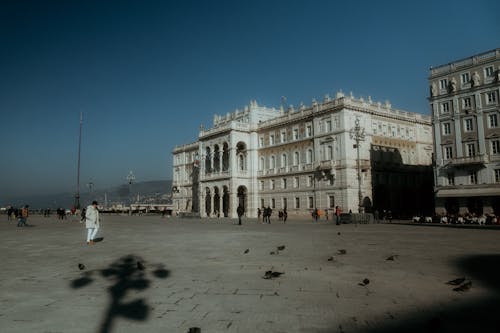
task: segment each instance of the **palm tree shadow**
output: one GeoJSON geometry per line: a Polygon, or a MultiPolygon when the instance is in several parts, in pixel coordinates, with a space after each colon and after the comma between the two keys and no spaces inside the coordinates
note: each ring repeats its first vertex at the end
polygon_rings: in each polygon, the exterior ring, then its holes
{"type": "MultiPolygon", "coordinates": [[[[102,321],[99,332],[104,333],[111,332],[115,318],[121,317],[139,321],[144,321],[148,318],[149,312],[149,308],[144,298],[129,301],[125,300],[128,292],[134,290],[139,291],[144,290],[150,287],[152,281],[146,276],[147,269],[144,265],[144,260],[138,256],[132,255],[128,255],[113,262],[108,268],[84,272],[80,278],[76,279],[71,282],[71,287],[75,289],[84,287],[95,281],[94,273],[113,283],[108,289],[110,297],[110,304],[102,321]]],[[[164,268],[162,264],[151,265],[155,268],[152,272],[154,277],[164,279],[168,277],[170,272],[164,268]]]]}
{"type": "MultiPolygon", "coordinates": [[[[440,333],[500,332],[500,317],[495,313],[500,307],[500,255],[474,255],[464,257],[456,261],[455,264],[468,280],[472,281],[473,285],[480,285],[489,289],[488,295],[481,298],[468,298],[466,294],[457,296],[461,298],[458,302],[431,308],[415,313],[410,313],[396,319],[388,319],[380,324],[369,327],[347,329],[349,322],[332,329],[320,330],[321,333],[345,332],[369,333],[394,333],[398,332],[413,333],[421,332],[440,333]]],[[[443,284],[444,289],[451,287],[443,284]]]]}

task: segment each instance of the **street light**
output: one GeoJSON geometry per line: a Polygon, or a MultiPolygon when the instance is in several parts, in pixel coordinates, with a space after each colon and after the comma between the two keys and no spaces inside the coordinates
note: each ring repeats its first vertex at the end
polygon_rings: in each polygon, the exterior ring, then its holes
{"type": "Polygon", "coordinates": [[[135,179],[135,177],[132,171],[131,170],[126,178],[128,182],[129,186],[129,215],[133,214],[132,213],[132,209],[131,205],[132,201],[131,196],[131,186],[133,182],[135,179]]]}
{"type": "Polygon", "coordinates": [[[89,182],[88,184],[87,182],[87,186],[89,189],[89,193],[92,193],[93,186],[94,186],[93,182],[89,182]]]}
{"type": "Polygon", "coordinates": [[[360,126],[360,120],[358,116],[356,116],[355,127],[350,130],[350,138],[356,141],[356,145],[355,143],[354,147],[357,151],[357,158],[356,163],[357,167],[358,189],[359,208],[359,212],[362,213],[363,211],[362,198],[361,183],[361,179],[360,156],[360,142],[365,140],[365,129],[360,126]]]}

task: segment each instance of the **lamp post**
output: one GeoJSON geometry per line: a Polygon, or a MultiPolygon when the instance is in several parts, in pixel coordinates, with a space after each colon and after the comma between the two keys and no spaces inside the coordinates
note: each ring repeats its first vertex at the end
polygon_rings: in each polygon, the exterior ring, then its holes
{"type": "Polygon", "coordinates": [[[93,182],[89,182],[88,184],[87,182],[87,187],[89,188],[89,192],[91,195],[92,191],[94,185],[93,182]]]}
{"type": "Polygon", "coordinates": [[[77,187],[75,195],[74,208],[76,209],[80,209],[80,200],[79,202],[80,196],[80,164],[81,146],[82,128],[83,120],[83,116],[81,111],[80,115],[79,134],[78,152],[77,169],[77,187]]]}
{"type": "Polygon", "coordinates": [[[135,177],[132,171],[131,170],[126,178],[128,182],[129,186],[129,215],[133,214],[132,213],[132,209],[131,205],[132,201],[131,196],[131,186],[133,182],[135,179],[135,177]]]}
{"type": "Polygon", "coordinates": [[[356,162],[357,170],[358,188],[359,212],[362,213],[363,211],[362,199],[361,182],[361,177],[360,154],[360,142],[365,140],[365,129],[360,126],[360,118],[356,115],[355,127],[350,130],[350,135],[351,139],[355,140],[356,144],[355,143],[354,147],[357,151],[357,157],[356,162]]]}

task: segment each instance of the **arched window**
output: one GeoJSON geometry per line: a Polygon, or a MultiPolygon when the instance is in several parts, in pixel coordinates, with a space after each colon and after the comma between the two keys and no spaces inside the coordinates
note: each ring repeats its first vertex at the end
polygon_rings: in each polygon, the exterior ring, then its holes
{"type": "Polygon", "coordinates": [[[270,159],[270,169],[274,169],[276,166],[275,156],[271,156],[270,159]]]}
{"type": "Polygon", "coordinates": [[[243,171],[244,169],[245,171],[245,159],[243,154],[240,154],[239,157],[239,170],[243,171]]]}
{"type": "Polygon", "coordinates": [[[287,165],[287,154],[285,153],[283,153],[281,157],[281,167],[286,167],[287,165]]]}
{"type": "Polygon", "coordinates": [[[313,153],[312,149],[308,149],[307,152],[306,160],[307,164],[309,164],[313,162],[313,153]]]}

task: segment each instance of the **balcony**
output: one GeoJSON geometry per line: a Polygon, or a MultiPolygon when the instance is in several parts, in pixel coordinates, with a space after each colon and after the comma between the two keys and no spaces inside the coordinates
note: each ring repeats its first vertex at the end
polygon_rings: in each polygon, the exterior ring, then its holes
{"type": "Polygon", "coordinates": [[[448,162],[444,165],[447,166],[459,167],[462,166],[483,165],[487,163],[489,159],[487,155],[478,155],[476,156],[472,156],[456,158],[446,161],[448,162]]]}

